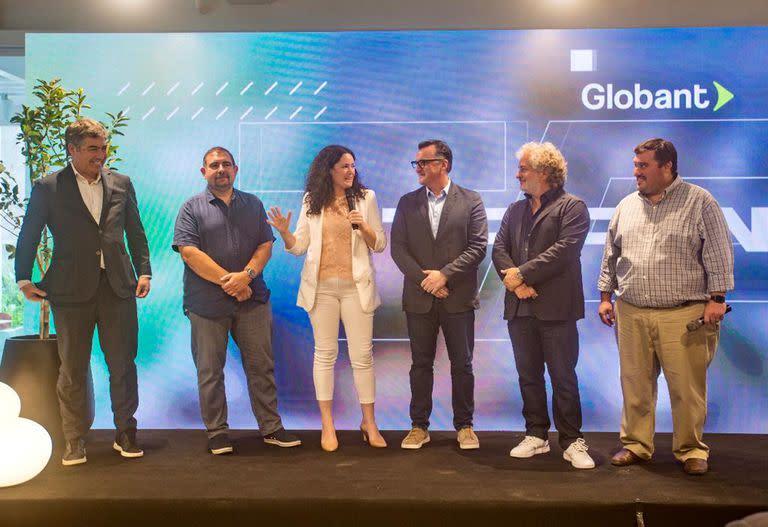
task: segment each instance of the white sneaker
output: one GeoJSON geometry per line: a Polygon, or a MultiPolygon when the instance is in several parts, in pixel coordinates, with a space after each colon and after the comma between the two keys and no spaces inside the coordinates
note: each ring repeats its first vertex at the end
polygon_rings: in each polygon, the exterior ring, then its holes
{"type": "Polygon", "coordinates": [[[523,440],[509,452],[511,457],[520,458],[529,458],[538,454],[548,453],[550,449],[548,440],[546,440],[532,436],[525,436],[523,440]]]}
{"type": "Polygon", "coordinates": [[[581,469],[591,469],[595,467],[595,464],[593,460],[587,452],[588,447],[583,438],[578,438],[564,451],[563,458],[571,463],[574,468],[581,469]]]}

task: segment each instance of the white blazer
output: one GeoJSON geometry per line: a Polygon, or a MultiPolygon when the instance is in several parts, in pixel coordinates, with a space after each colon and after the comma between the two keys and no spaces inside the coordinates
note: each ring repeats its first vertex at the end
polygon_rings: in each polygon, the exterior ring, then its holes
{"type": "MultiPolygon", "coordinates": [[[[297,256],[306,253],[297,300],[297,305],[309,312],[314,307],[317,287],[322,244],[322,231],[324,213],[307,217],[306,193],[298,217],[296,230],[293,234],[296,240],[294,245],[286,251],[297,256]]],[[[371,257],[371,250],[366,243],[360,230],[353,230],[351,238],[352,248],[352,273],[364,312],[369,313],[373,311],[382,303],[375,284],[375,275],[371,257]]],[[[382,253],[387,243],[374,191],[367,189],[362,200],[356,200],[356,207],[376,234],[376,238],[373,251],[382,253]]]]}

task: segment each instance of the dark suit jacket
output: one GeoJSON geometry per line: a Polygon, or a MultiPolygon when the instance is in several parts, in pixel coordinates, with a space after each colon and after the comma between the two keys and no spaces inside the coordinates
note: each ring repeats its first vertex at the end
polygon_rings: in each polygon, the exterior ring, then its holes
{"type": "Polygon", "coordinates": [[[99,225],[95,222],[82,199],[73,169],[69,166],[37,181],[33,188],[17,243],[15,266],[17,280],[31,279],[35,256],[43,228],[47,225],[53,237],[53,257],[51,266],[37,287],[47,292],[52,303],[67,304],[85,302],[94,297],[99,280],[100,266],[100,255],[103,250],[107,277],[112,288],[119,297],[126,298],[134,295],[137,282],[136,275],[151,275],[148,246],[138,209],[134,188],[128,177],[108,169],[102,170],[103,204],[99,225]],[[126,238],[131,255],[126,250],[126,238]]]}
{"type": "Polygon", "coordinates": [[[449,296],[442,302],[447,312],[458,313],[479,307],[477,269],[487,253],[488,228],[485,209],[479,193],[461,187],[452,181],[442,212],[436,238],[432,233],[429,220],[426,189],[422,187],[401,197],[396,210],[391,231],[391,256],[404,275],[403,308],[406,312],[425,313],[431,309],[435,297],[422,289],[420,285],[424,278],[423,270],[440,270],[448,279],[449,296]]]}
{"type": "MultiPolygon", "coordinates": [[[[531,229],[526,258],[520,252],[520,242],[522,234],[523,215],[529,205],[527,199],[515,202],[508,207],[496,236],[492,254],[494,266],[502,278],[501,270],[518,267],[526,283],[536,289],[538,297],[530,300],[534,316],[541,320],[577,320],[584,317],[584,300],[580,258],[580,254],[589,230],[590,221],[587,206],[581,199],[561,189],[550,203],[535,218],[531,229]]],[[[508,320],[515,317],[519,301],[514,292],[506,291],[504,318],[508,320]]]]}

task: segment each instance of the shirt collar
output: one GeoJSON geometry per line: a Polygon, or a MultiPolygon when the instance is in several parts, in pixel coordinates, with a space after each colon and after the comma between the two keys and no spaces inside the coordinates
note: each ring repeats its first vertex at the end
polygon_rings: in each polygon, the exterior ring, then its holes
{"type": "MultiPolygon", "coordinates": [[[[206,185],[205,193],[207,201],[210,203],[214,202],[216,200],[221,200],[213,194],[207,186],[206,185]]],[[[230,203],[231,203],[236,200],[237,196],[239,192],[237,189],[233,188],[233,192],[232,197],[230,203]]]]}
{"type": "Polygon", "coordinates": [[[427,186],[426,189],[428,199],[437,200],[441,198],[447,197],[451,184],[451,180],[449,179],[447,184],[439,195],[435,195],[427,186]]]}
{"type": "MultiPolygon", "coordinates": [[[[678,174],[673,180],[671,184],[664,190],[661,198],[658,203],[664,200],[669,193],[673,192],[682,185],[682,179],[678,174]]],[[[637,190],[637,195],[642,199],[649,201],[647,197],[642,194],[637,190]]]]}
{"type": "Polygon", "coordinates": [[[77,180],[83,183],[90,185],[95,185],[101,183],[102,177],[101,172],[93,182],[91,182],[88,180],[78,172],[73,163],[70,163],[70,167],[71,167],[74,173],[77,180]]]}
{"type": "MultiPolygon", "coordinates": [[[[541,201],[542,205],[546,204],[554,200],[557,195],[559,194],[563,187],[556,187],[550,189],[544,193],[541,197],[541,201]]],[[[532,195],[528,193],[524,193],[524,195],[529,201],[532,197],[532,195]]]]}

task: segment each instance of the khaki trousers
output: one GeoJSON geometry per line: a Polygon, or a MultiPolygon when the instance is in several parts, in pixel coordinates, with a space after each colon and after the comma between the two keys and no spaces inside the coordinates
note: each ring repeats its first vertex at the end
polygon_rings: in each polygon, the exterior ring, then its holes
{"type": "Polygon", "coordinates": [[[641,308],[617,299],[615,307],[616,331],[620,360],[620,370],[623,404],[620,438],[625,447],[643,459],[650,459],[654,451],[655,413],[657,398],[657,381],[660,371],[663,371],[669,390],[673,422],[673,453],[678,460],[684,461],[690,458],[708,459],[709,448],[702,440],[707,408],[706,377],[707,369],[714,356],[719,341],[719,325],[705,325],[692,332],[687,331],[687,323],[702,316],[704,303],[697,303],[683,307],[663,309],[641,308]]]}

